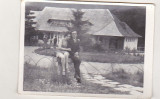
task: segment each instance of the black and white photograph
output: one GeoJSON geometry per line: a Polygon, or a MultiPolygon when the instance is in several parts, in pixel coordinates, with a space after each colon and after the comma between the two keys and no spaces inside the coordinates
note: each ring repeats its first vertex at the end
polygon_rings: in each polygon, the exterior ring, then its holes
{"type": "Polygon", "coordinates": [[[21,46],[22,47],[21,52],[20,77],[20,89],[24,92],[52,93],[73,94],[108,95],[118,95],[141,96],[144,92],[144,83],[145,69],[146,33],[146,16],[147,10],[145,5],[136,5],[132,4],[128,5],[122,4],[118,5],[113,3],[109,4],[102,3],[74,2],[57,2],[45,1],[41,2],[27,1],[23,5],[24,11],[20,14],[23,14],[21,28],[24,33],[21,33],[22,37],[21,46]]]}

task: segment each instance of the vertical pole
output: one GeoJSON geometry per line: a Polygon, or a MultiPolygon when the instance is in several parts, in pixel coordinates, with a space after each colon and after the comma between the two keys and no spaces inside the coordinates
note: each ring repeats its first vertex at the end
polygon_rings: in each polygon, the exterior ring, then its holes
{"type": "Polygon", "coordinates": [[[59,43],[59,33],[57,33],[57,46],[59,43]]]}

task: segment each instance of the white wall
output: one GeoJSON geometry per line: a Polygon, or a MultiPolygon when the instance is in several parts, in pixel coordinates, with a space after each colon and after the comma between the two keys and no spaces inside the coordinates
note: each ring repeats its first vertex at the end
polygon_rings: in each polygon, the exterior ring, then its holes
{"type": "Polygon", "coordinates": [[[124,49],[127,47],[131,49],[129,50],[137,49],[138,42],[138,38],[129,37],[125,37],[124,42],[124,49]]]}
{"type": "Polygon", "coordinates": [[[62,45],[62,41],[64,38],[64,34],[63,33],[59,33],[58,35],[57,33],[58,38],[58,42],[57,43],[58,47],[61,47],[62,45]]]}

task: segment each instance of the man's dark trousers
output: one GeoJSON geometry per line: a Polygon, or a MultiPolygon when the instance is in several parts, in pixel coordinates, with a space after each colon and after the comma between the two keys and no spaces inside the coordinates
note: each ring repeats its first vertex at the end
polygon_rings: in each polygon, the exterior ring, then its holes
{"type": "Polygon", "coordinates": [[[78,80],[76,81],[80,83],[81,82],[80,77],[80,68],[81,60],[73,55],[73,57],[71,54],[71,58],[73,62],[75,70],[75,78],[78,80]]]}
{"type": "Polygon", "coordinates": [[[81,83],[80,74],[80,65],[81,61],[79,57],[75,56],[75,53],[80,51],[80,44],[78,39],[77,38],[75,43],[75,40],[71,39],[68,41],[68,48],[71,48],[70,55],[71,58],[73,62],[75,70],[75,77],[78,83],[81,83]]]}

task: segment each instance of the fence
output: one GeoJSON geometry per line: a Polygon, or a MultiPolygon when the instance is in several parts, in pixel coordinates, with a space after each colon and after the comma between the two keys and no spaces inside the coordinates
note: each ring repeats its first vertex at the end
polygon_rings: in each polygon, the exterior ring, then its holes
{"type": "Polygon", "coordinates": [[[139,52],[144,53],[145,49],[144,47],[138,47],[137,50],[139,52]]]}
{"type": "MultiPolygon", "coordinates": [[[[107,63],[110,64],[107,68],[107,66],[103,68],[99,69],[101,68],[97,68],[100,66],[96,66],[92,64],[89,62],[82,62],[87,64],[84,65],[84,67],[87,72],[87,74],[90,74],[90,71],[92,71],[92,75],[102,75],[116,72],[118,70],[123,69],[125,72],[132,73],[128,70],[133,70],[133,74],[135,72],[139,72],[144,73],[143,69],[143,65],[139,65],[139,66],[132,64],[128,65],[130,66],[126,68],[126,67],[121,64],[121,65],[117,63],[107,63]],[[130,69],[127,69],[128,68],[130,69]],[[103,71],[105,72],[102,72],[103,71]]],[[[42,67],[47,67],[47,68],[56,66],[57,69],[56,73],[59,73],[56,75],[62,75],[62,68],[59,63],[58,60],[54,57],[49,58],[47,57],[43,57],[36,61],[32,59],[33,58],[28,55],[25,55],[24,58],[26,63],[31,64],[34,66],[39,66],[46,65],[48,66],[44,66],[42,67]],[[47,62],[47,64],[42,64],[40,64],[44,62],[45,60],[45,63],[47,62]]],[[[83,70],[80,71],[83,73],[83,70]]],[[[81,67],[83,65],[82,63],[81,67]]],[[[74,68],[74,66],[71,67],[74,68]]]]}
{"type": "Polygon", "coordinates": [[[34,66],[38,66],[38,63],[42,61],[44,60],[42,59],[47,59],[50,63],[51,64],[50,67],[54,62],[54,61],[46,57],[43,57],[41,58],[37,61],[33,60],[29,55],[25,55],[24,58],[24,62],[26,62],[26,63],[34,65],[34,66]],[[28,57],[28,58],[27,59],[27,57],[28,57]],[[33,63],[31,63],[31,62],[32,62],[33,63]]]}

